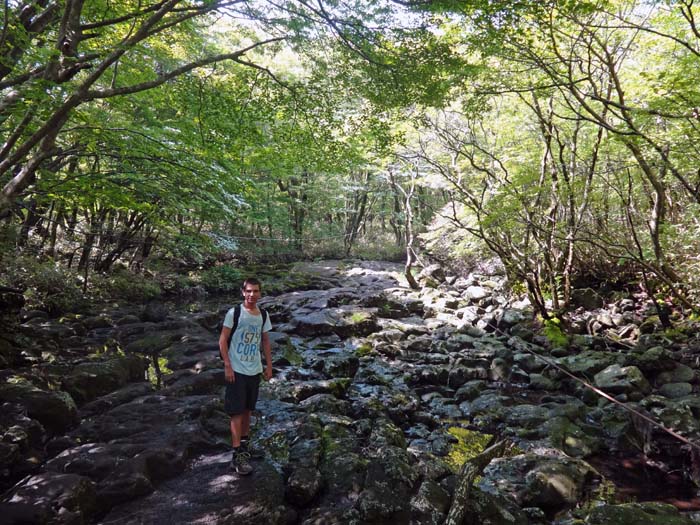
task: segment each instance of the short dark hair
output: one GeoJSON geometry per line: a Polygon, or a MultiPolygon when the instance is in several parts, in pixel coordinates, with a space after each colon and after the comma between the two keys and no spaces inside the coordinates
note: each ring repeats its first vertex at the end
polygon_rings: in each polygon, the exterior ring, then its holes
{"type": "Polygon", "coordinates": [[[260,289],[262,288],[260,280],[254,277],[247,277],[243,282],[242,287],[241,285],[241,290],[245,290],[246,286],[249,285],[253,285],[253,286],[257,285],[260,289]]]}

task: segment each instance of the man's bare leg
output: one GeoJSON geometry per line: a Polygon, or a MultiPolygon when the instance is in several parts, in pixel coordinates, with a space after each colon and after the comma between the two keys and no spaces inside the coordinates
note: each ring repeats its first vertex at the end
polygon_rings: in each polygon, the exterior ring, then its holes
{"type": "Polygon", "coordinates": [[[239,449],[242,435],[242,426],[243,422],[244,414],[238,414],[231,416],[230,421],[230,426],[232,438],[232,444],[235,449],[239,449]]]}
{"type": "Polygon", "coordinates": [[[250,424],[252,411],[248,410],[242,414],[241,429],[241,438],[248,438],[250,430],[250,424]]]}
{"type": "Polygon", "coordinates": [[[232,437],[232,444],[234,448],[238,448],[241,443],[241,439],[249,437],[250,423],[252,411],[246,409],[243,413],[231,416],[230,425],[232,437]]]}

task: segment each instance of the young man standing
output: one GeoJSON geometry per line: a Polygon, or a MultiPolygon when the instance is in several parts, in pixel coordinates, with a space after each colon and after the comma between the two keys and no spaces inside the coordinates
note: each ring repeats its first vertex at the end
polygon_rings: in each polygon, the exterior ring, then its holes
{"type": "Polygon", "coordinates": [[[272,327],[268,316],[264,316],[256,304],[261,296],[261,282],[254,278],[248,278],[243,282],[242,293],[244,300],[242,306],[231,308],[226,314],[219,340],[219,349],[224,362],[226,383],[225,410],[231,417],[230,422],[233,450],[232,467],[239,475],[247,475],[252,472],[248,448],[251,412],[255,409],[257,400],[261,374],[263,370],[261,359],[261,346],[267,360],[263,378],[268,381],[272,376],[272,365],[270,344],[268,334],[272,327]]]}

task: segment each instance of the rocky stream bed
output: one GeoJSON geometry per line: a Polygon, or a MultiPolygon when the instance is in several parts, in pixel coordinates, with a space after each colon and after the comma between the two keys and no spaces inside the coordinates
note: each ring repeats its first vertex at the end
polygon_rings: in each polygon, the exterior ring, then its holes
{"type": "Polygon", "coordinates": [[[492,436],[510,440],[509,453],[490,462],[471,494],[464,524],[518,525],[522,524],[665,525],[700,523],[698,490],[700,462],[696,449],[597,394],[565,373],[564,369],[693,442],[700,442],[699,337],[660,331],[647,306],[628,295],[606,305],[591,289],[578,292],[582,309],[573,328],[579,334],[560,347],[533,331],[528,304],[509,301],[500,272],[485,271],[462,278],[446,277],[436,267],[424,273],[420,292],[401,286],[400,267],[388,263],[324,261],[295,268],[308,276],[306,290],[287,291],[260,301],[272,318],[274,379],[263,385],[252,439],[259,452],[252,475],[242,479],[231,473],[228,420],[219,397],[224,380],[215,327],[234,298],[176,306],[114,307],[88,315],[49,319],[40,312],[19,311],[21,323],[12,336],[0,340],[0,519],[1,523],[208,524],[439,524],[445,521],[458,479],[459,465],[482,449],[492,436]]]}

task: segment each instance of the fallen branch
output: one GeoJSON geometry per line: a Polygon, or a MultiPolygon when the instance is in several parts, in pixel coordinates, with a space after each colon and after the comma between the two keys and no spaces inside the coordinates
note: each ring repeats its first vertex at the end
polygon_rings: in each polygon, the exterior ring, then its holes
{"type": "Polygon", "coordinates": [[[474,479],[481,474],[488,464],[494,459],[503,455],[509,446],[508,440],[502,440],[491,446],[475,457],[465,463],[460,470],[458,482],[447,517],[444,523],[446,525],[461,525],[465,516],[471,490],[474,479]]]}

